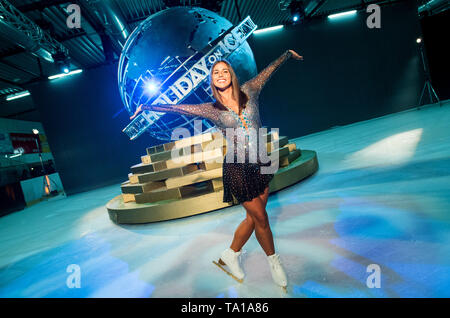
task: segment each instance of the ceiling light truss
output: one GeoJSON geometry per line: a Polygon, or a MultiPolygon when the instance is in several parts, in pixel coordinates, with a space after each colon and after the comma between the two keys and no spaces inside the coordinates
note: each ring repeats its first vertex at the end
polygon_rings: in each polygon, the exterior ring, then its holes
{"type": "MultiPolygon", "coordinates": [[[[30,40],[34,42],[37,48],[33,53],[34,53],[42,57],[51,62],[53,62],[52,55],[58,52],[60,52],[68,56],[69,54],[68,49],[49,35],[6,0],[2,0],[0,3],[0,26],[3,28],[8,28],[9,30],[18,32],[26,36],[30,40]]],[[[24,44],[18,42],[17,44],[21,46],[24,44]]]]}

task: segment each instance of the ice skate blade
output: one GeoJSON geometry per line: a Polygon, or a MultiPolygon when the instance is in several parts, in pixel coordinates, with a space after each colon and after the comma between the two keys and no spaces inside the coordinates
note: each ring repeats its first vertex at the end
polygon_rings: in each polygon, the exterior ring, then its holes
{"type": "Polygon", "coordinates": [[[214,261],[212,262],[216,265],[229,275],[238,282],[241,283],[243,283],[243,279],[239,279],[230,272],[225,269],[222,265],[221,263],[225,264],[224,265],[226,264],[222,262],[224,261],[219,260],[219,262],[214,261]]]}

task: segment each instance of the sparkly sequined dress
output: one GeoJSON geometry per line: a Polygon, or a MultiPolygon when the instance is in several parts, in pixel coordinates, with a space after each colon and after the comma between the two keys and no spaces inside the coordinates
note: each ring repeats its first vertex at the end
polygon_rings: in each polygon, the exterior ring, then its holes
{"type": "Polygon", "coordinates": [[[213,102],[198,104],[190,104],[168,105],[159,104],[153,105],[144,105],[142,109],[147,110],[177,113],[181,114],[206,118],[213,122],[227,139],[227,146],[230,141],[235,145],[231,149],[227,148],[227,153],[223,161],[223,183],[224,189],[223,202],[230,202],[241,203],[249,201],[263,193],[265,189],[273,178],[273,174],[267,173],[261,173],[261,166],[271,166],[271,161],[262,160],[259,155],[259,151],[254,151],[258,154],[256,160],[249,160],[249,151],[250,147],[248,138],[244,138],[246,144],[240,147],[236,144],[241,140],[235,135],[230,138],[226,128],[241,128],[244,134],[250,130],[256,131],[257,140],[251,139],[253,145],[258,145],[259,141],[259,136],[258,131],[261,126],[258,101],[260,93],[265,84],[276,70],[287,60],[293,55],[290,52],[286,51],[257,75],[257,76],[241,85],[241,90],[247,95],[248,100],[240,115],[230,108],[226,106],[227,110],[223,110],[215,106],[217,102],[213,102]],[[242,153],[239,160],[238,152],[243,150],[245,153],[245,160],[242,162],[242,153]]]}

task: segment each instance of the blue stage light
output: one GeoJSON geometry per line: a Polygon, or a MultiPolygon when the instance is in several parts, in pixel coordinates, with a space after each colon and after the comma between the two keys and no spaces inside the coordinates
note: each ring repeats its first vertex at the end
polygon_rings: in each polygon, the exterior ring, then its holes
{"type": "Polygon", "coordinates": [[[304,1],[298,0],[292,0],[288,6],[290,10],[291,15],[293,24],[301,23],[303,19],[304,21],[305,15],[305,6],[304,1]]]}
{"type": "Polygon", "coordinates": [[[64,74],[65,73],[69,73],[69,69],[67,67],[63,69],[64,74]]]}
{"type": "Polygon", "coordinates": [[[81,73],[82,71],[82,69],[77,69],[79,70],[74,70],[67,73],[63,73],[55,75],[49,76],[48,79],[50,80],[59,78],[75,74],[81,73]]]}
{"type": "Polygon", "coordinates": [[[328,15],[328,19],[337,19],[349,17],[354,16],[357,14],[357,10],[350,10],[352,11],[348,11],[335,14],[328,15]]]}
{"type": "Polygon", "coordinates": [[[151,93],[153,93],[157,91],[158,87],[156,83],[152,81],[146,84],[146,90],[151,93]]]}
{"type": "Polygon", "coordinates": [[[285,26],[282,25],[276,25],[278,26],[270,27],[266,28],[257,30],[254,31],[254,34],[258,34],[267,32],[276,30],[281,29],[285,26]]]}
{"type": "Polygon", "coordinates": [[[23,91],[22,91],[18,93],[12,94],[7,96],[6,99],[8,101],[20,98],[27,96],[31,95],[29,94],[31,93],[27,90],[23,91]]]}

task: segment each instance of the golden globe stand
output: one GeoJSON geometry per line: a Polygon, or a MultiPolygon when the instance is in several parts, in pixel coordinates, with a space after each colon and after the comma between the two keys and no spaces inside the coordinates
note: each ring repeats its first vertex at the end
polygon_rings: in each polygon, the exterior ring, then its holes
{"type": "MultiPolygon", "coordinates": [[[[141,157],[141,162],[131,167],[131,172],[128,176],[128,180],[121,184],[122,193],[108,202],[106,206],[111,220],[119,224],[131,224],[163,221],[185,217],[217,210],[237,204],[237,202],[229,203],[223,202],[222,163],[226,150],[226,141],[221,132],[211,132],[147,148],[147,154],[141,157]],[[179,156],[172,158],[173,150],[177,150],[179,156]]],[[[269,194],[278,191],[300,181],[316,172],[318,168],[317,156],[315,151],[297,149],[295,143],[289,143],[288,137],[275,134],[267,134],[267,151],[269,155],[273,152],[278,152],[279,158],[279,168],[269,185],[269,194]]]]}

